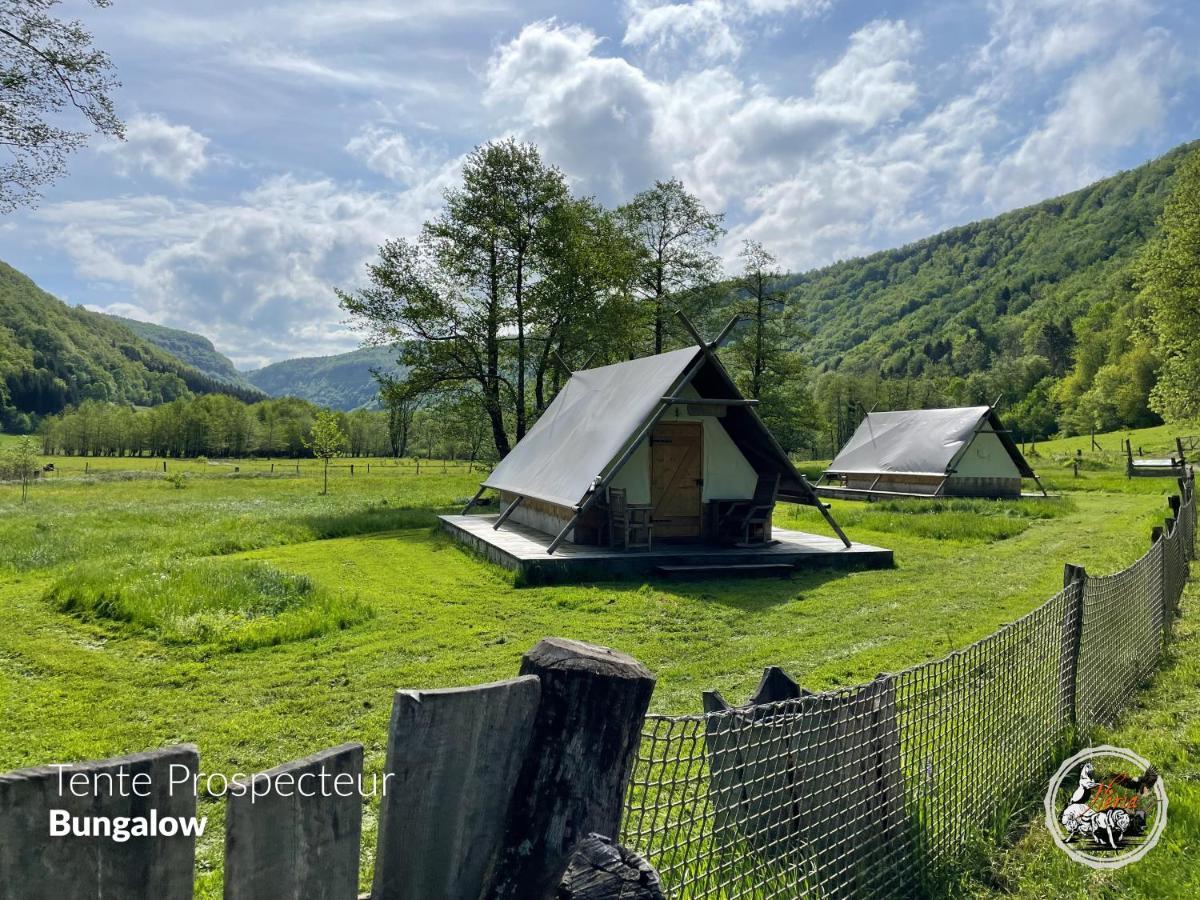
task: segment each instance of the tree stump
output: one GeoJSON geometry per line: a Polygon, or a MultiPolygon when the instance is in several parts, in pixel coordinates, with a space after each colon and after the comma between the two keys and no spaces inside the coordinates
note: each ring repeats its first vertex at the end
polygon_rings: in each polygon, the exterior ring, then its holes
{"type": "Polygon", "coordinates": [[[639,855],[598,834],[589,834],[575,849],[555,896],[555,900],[667,900],[658,875],[650,864],[639,855]]]}
{"type": "Polygon", "coordinates": [[[541,682],[541,701],[506,820],[503,848],[489,882],[495,900],[538,900],[553,897],[574,848],[588,833],[615,834],[618,830],[625,792],[640,741],[642,725],[656,679],[640,662],[618,651],[565,639],[547,638],[524,654],[520,675],[537,675],[541,682]]]}

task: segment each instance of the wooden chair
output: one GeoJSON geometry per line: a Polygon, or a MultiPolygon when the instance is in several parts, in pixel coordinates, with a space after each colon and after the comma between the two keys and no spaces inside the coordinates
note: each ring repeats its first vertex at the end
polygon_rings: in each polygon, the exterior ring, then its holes
{"type": "Polygon", "coordinates": [[[719,529],[721,534],[735,535],[740,538],[739,545],[766,544],[771,540],[771,517],[776,500],[780,476],[776,474],[771,476],[759,476],[752,500],[736,504],[723,516],[719,529]]]}
{"type": "Polygon", "coordinates": [[[626,489],[609,488],[609,546],[617,547],[619,539],[622,549],[651,551],[653,527],[651,516],[651,507],[628,505],[626,489]]]}

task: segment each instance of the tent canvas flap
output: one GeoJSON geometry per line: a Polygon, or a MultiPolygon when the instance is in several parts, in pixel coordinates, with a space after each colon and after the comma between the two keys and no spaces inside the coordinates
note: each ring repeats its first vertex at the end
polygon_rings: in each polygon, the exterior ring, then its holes
{"type": "Polygon", "coordinates": [[[483,486],[576,509],[596,482],[652,415],[662,398],[668,394],[703,350],[693,347],[574,373],[558,395],[526,435],[494,469],[483,486]]]}

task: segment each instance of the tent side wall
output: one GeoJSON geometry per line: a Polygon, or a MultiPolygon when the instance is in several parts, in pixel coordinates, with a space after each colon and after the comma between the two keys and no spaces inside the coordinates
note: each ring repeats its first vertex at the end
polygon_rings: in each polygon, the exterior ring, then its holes
{"type": "MultiPolygon", "coordinates": [[[[574,509],[527,497],[517,507],[510,516],[508,521],[524,525],[551,535],[557,535],[568,523],[574,515],[574,509]]],[[[567,542],[594,544],[599,543],[603,521],[602,510],[594,506],[576,525],[566,537],[567,542]]],[[[502,509],[512,503],[517,496],[508,492],[500,491],[500,505],[502,509]]]]}

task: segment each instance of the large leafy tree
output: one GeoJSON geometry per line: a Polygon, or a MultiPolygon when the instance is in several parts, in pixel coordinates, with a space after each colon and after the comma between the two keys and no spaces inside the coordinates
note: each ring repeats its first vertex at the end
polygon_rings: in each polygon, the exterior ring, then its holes
{"type": "Polygon", "coordinates": [[[1200,418],[1200,151],[1193,151],[1178,169],[1172,194],[1164,207],[1159,235],[1147,244],[1141,256],[1139,269],[1140,299],[1146,305],[1162,363],[1157,382],[1150,395],[1151,407],[1169,420],[1200,418]]]}
{"type": "Polygon", "coordinates": [[[703,293],[720,275],[720,262],[713,249],[724,232],[723,215],[709,212],[698,198],[687,191],[679,179],[671,179],[637,195],[617,212],[639,248],[641,258],[637,282],[638,291],[647,308],[653,335],[653,351],[659,354],[664,348],[671,306],[685,301],[689,294],[703,293]]]}
{"type": "MultiPolygon", "coordinates": [[[[86,143],[89,133],[71,125],[65,113],[72,109],[85,119],[91,131],[122,138],[125,130],[113,107],[112,93],[119,85],[109,56],[92,45],[92,36],[79,21],[63,21],[51,15],[61,0],[0,0],[0,147],[8,154],[0,159],[0,214],[39,200],[43,188],[65,173],[67,157],[86,143]]],[[[108,7],[112,0],[89,0],[95,7],[108,7]]]]}
{"type": "Polygon", "coordinates": [[[529,412],[527,378],[534,374],[536,412],[546,405],[546,376],[556,351],[571,352],[585,343],[582,334],[602,335],[601,343],[621,335],[620,302],[633,278],[633,249],[610,215],[590,201],[571,198],[561,172],[544,164],[535,147],[505,140],[477,148],[464,165],[463,185],[447,192],[443,211],[424,226],[418,241],[399,239],[384,243],[378,260],[368,266],[368,286],[354,292],[338,292],[343,307],[365,328],[372,343],[401,345],[401,359],[408,367],[409,396],[473,391],[489,425],[496,452],[502,458],[510,448],[509,425],[519,441],[525,434],[529,412]]]}

